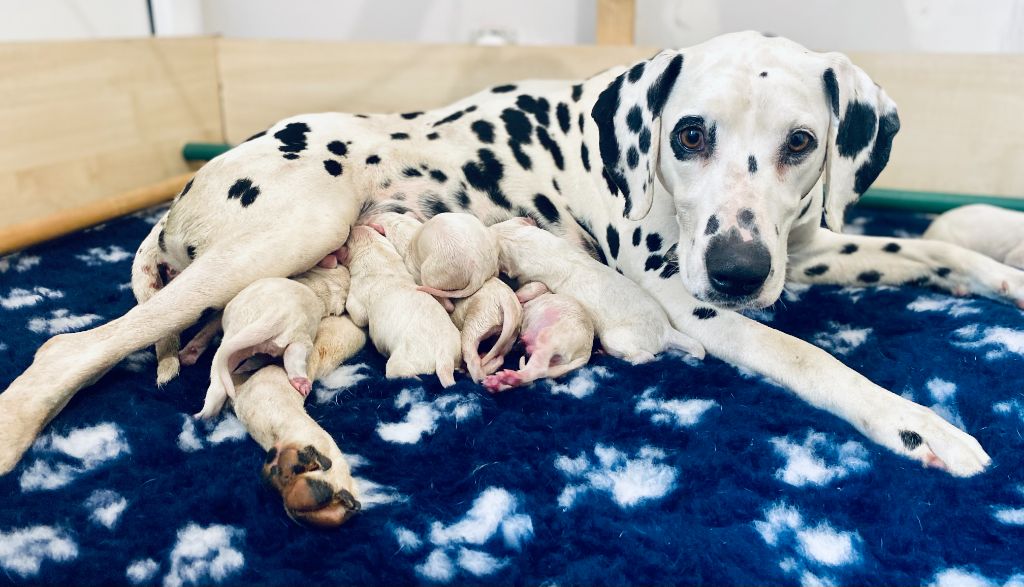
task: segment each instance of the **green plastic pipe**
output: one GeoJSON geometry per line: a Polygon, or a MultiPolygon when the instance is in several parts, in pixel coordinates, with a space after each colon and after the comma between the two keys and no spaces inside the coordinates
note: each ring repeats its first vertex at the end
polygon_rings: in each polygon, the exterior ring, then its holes
{"type": "MultiPolygon", "coordinates": [[[[1024,211],[1024,198],[999,197],[964,194],[899,190],[874,188],[867,191],[860,199],[859,205],[865,207],[902,210],[931,213],[940,213],[959,206],[975,203],[985,203],[1016,210],[1024,211]]],[[[183,158],[188,161],[207,161],[229,150],[231,145],[219,143],[187,143],[183,150],[183,158]]]]}

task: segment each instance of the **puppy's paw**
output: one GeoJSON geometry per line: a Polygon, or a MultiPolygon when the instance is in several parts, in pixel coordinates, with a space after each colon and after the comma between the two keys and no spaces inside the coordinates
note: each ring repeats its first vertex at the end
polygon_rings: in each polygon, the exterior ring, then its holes
{"type": "Polygon", "coordinates": [[[311,445],[301,447],[296,444],[285,444],[273,447],[267,454],[267,458],[262,470],[262,476],[267,483],[281,494],[286,513],[298,523],[323,528],[331,528],[339,526],[356,514],[362,507],[355,495],[353,487],[344,485],[351,485],[351,478],[347,474],[337,475],[331,470],[335,468],[333,461],[311,445]]]}
{"type": "Polygon", "coordinates": [[[897,396],[900,405],[889,407],[877,417],[866,423],[868,436],[874,440],[896,452],[918,461],[927,467],[938,468],[958,477],[969,477],[983,472],[991,463],[991,459],[975,438],[949,423],[931,410],[897,396]]]}
{"type": "Polygon", "coordinates": [[[293,388],[304,398],[308,396],[312,389],[313,384],[308,378],[302,377],[295,377],[290,379],[290,382],[293,388]]]}
{"type": "Polygon", "coordinates": [[[504,370],[484,378],[483,383],[484,387],[491,393],[495,393],[507,390],[524,384],[523,379],[517,371],[508,370],[504,370]]]}
{"type": "Polygon", "coordinates": [[[178,376],[180,369],[180,363],[179,358],[176,354],[162,358],[158,363],[157,368],[157,385],[161,387],[178,376]]]}

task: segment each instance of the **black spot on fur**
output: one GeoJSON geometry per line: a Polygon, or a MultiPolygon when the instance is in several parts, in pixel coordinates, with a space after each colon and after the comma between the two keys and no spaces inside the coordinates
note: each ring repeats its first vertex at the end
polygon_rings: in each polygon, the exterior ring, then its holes
{"type": "Polygon", "coordinates": [[[299,155],[296,153],[287,153],[283,155],[283,158],[289,160],[294,160],[299,158],[299,155]]]}
{"type": "Polygon", "coordinates": [[[649,152],[651,144],[651,133],[650,128],[644,127],[640,133],[638,144],[641,152],[645,154],[649,152]]]}
{"type": "Polygon", "coordinates": [[[194,260],[196,257],[197,250],[195,246],[191,245],[186,245],[186,254],[190,260],[194,260]]]}
{"type": "Polygon", "coordinates": [[[435,132],[433,132],[426,135],[426,138],[431,141],[436,140],[439,138],[439,134],[435,132]]]}
{"type": "Polygon", "coordinates": [[[455,194],[456,201],[458,202],[458,205],[467,210],[470,207],[471,201],[469,196],[465,188],[466,188],[465,184],[462,184],[455,194]]]}
{"type": "Polygon", "coordinates": [[[195,178],[191,178],[185,185],[179,195],[179,198],[185,196],[190,190],[193,184],[195,178]]]}
{"type": "Polygon", "coordinates": [[[839,117],[839,90],[835,74],[832,68],[828,68],[822,75],[823,85],[827,100],[831,107],[834,116],[839,117]]]}
{"type": "Polygon", "coordinates": [[[555,224],[560,222],[560,214],[557,208],[549,198],[542,194],[535,194],[533,201],[534,205],[538,211],[548,223],[555,224]]]}
{"type": "Polygon", "coordinates": [[[646,66],[646,62],[639,62],[630,69],[628,73],[628,77],[629,81],[634,83],[638,81],[641,77],[646,66]]]}
{"type": "Polygon", "coordinates": [[[487,194],[493,203],[505,209],[511,209],[512,205],[500,188],[500,181],[503,177],[504,168],[499,160],[495,157],[493,152],[487,149],[479,149],[478,153],[479,161],[471,161],[466,163],[462,169],[469,185],[487,194]]]}
{"type": "Polygon", "coordinates": [[[719,229],[720,225],[716,215],[712,215],[709,219],[705,229],[704,234],[709,236],[715,234],[719,229]]]}
{"type": "Polygon", "coordinates": [[[829,271],[829,266],[825,264],[819,264],[807,268],[804,272],[806,276],[819,276],[829,271]]]}
{"type": "Polygon", "coordinates": [[[551,155],[556,166],[560,171],[565,169],[563,155],[559,146],[550,136],[545,129],[541,127],[537,127],[537,137],[542,147],[546,149],[551,155]]]}
{"type": "Polygon", "coordinates": [[[694,316],[701,320],[705,320],[713,318],[717,316],[717,312],[714,308],[708,307],[697,307],[692,312],[694,316]]]}
{"type": "Polygon", "coordinates": [[[506,130],[509,135],[509,146],[513,154],[517,161],[524,169],[529,170],[532,166],[532,162],[528,155],[522,150],[522,145],[532,143],[532,136],[533,127],[527,116],[522,112],[518,110],[509,108],[502,111],[501,117],[504,122],[506,130]]]}
{"type": "Polygon", "coordinates": [[[392,140],[407,140],[410,138],[410,134],[404,133],[399,132],[397,133],[392,133],[390,136],[392,140]]]}
{"type": "Polygon", "coordinates": [[[900,128],[900,122],[896,112],[892,112],[883,116],[879,122],[879,128],[875,143],[868,159],[856,172],[854,190],[858,195],[864,193],[870,186],[887,164],[891,152],[892,140],[900,128]]]}
{"type": "Polygon", "coordinates": [[[257,133],[244,140],[243,142],[248,142],[256,139],[266,135],[266,130],[257,133]]]}
{"type": "Polygon", "coordinates": [[[901,246],[897,243],[893,242],[889,243],[883,247],[883,251],[890,253],[897,253],[901,250],[901,246]]]}
{"type": "Polygon", "coordinates": [[[880,281],[882,275],[879,271],[871,270],[870,271],[866,271],[859,274],[857,279],[862,282],[867,283],[876,283],[880,281]]]}
{"type": "Polygon", "coordinates": [[[430,177],[435,181],[439,183],[444,183],[448,179],[446,174],[439,170],[434,169],[429,172],[430,177]]]}
{"type": "Polygon", "coordinates": [[[737,219],[740,225],[745,228],[750,228],[754,223],[755,213],[749,208],[743,208],[737,215],[737,219]]]}
{"type": "Polygon", "coordinates": [[[401,116],[404,120],[405,119],[409,120],[414,119],[422,115],[424,113],[420,111],[416,111],[418,112],[414,112],[402,113],[401,116]]]}
{"type": "Polygon", "coordinates": [[[617,258],[620,244],[619,239],[619,233],[612,225],[608,225],[606,232],[606,239],[609,251],[612,257],[613,258],[617,258]]]}
{"type": "Polygon", "coordinates": [[[490,90],[494,93],[508,93],[516,90],[516,86],[511,84],[507,85],[503,85],[494,87],[490,90]]]}
{"type": "Polygon", "coordinates": [[[874,136],[877,122],[877,118],[873,107],[861,102],[853,101],[848,104],[845,114],[839,125],[836,142],[839,154],[844,157],[851,158],[867,147],[874,136]]]}
{"type": "Polygon", "coordinates": [[[619,107],[621,87],[623,82],[623,76],[619,76],[599,96],[592,110],[592,116],[598,126],[600,154],[604,167],[603,173],[612,193],[616,194],[621,190],[625,199],[625,211],[627,215],[631,209],[631,199],[626,178],[616,171],[611,171],[618,167],[620,147],[615,131],[614,118],[619,107]]]}
{"type": "Polygon", "coordinates": [[[433,126],[435,127],[453,122],[459,119],[464,115],[464,111],[458,111],[434,123],[433,126]]]}
{"type": "Polygon", "coordinates": [[[809,210],[813,202],[813,199],[809,199],[802,209],[798,216],[798,218],[803,218],[809,210]]]}
{"type": "Polygon", "coordinates": [[[567,103],[561,102],[557,106],[556,112],[558,123],[563,133],[567,134],[570,129],[570,115],[567,103]]]}
{"type": "Polygon", "coordinates": [[[549,112],[550,106],[548,101],[544,97],[538,98],[524,94],[517,97],[516,105],[523,111],[533,114],[539,125],[546,127],[550,124],[550,119],[549,112]]]}
{"type": "Polygon", "coordinates": [[[682,69],[684,59],[682,54],[677,54],[670,62],[666,68],[648,90],[647,95],[648,107],[655,117],[660,116],[665,103],[674,86],[679,75],[682,69]]]}
{"type": "Polygon", "coordinates": [[[655,252],[660,250],[663,244],[661,236],[657,232],[652,232],[647,235],[646,239],[646,243],[647,249],[651,252],[655,252]]]}
{"type": "Polygon", "coordinates": [[[630,169],[636,169],[639,163],[639,153],[635,146],[630,146],[627,152],[627,164],[630,169]]]}
{"type": "Polygon", "coordinates": [[[904,286],[917,287],[924,287],[930,285],[931,283],[930,279],[926,275],[921,277],[915,278],[904,282],[902,285],[904,286]]]}
{"type": "Polygon", "coordinates": [[[420,202],[421,209],[425,210],[425,216],[432,217],[442,213],[452,212],[447,204],[436,194],[429,194],[421,197],[420,202]]]}
{"type": "Polygon", "coordinates": [[[490,144],[494,142],[494,126],[490,122],[483,120],[474,121],[471,126],[472,131],[476,134],[480,141],[484,143],[490,144]]]}
{"type": "Polygon", "coordinates": [[[229,189],[228,194],[228,199],[239,199],[242,206],[247,207],[253,203],[260,194],[260,187],[253,185],[252,180],[247,178],[237,180],[229,189]]]}
{"type": "Polygon", "coordinates": [[[462,112],[467,113],[471,113],[477,110],[478,109],[477,105],[472,105],[468,107],[462,112]]]}
{"type": "Polygon", "coordinates": [[[381,159],[378,155],[371,155],[365,160],[366,164],[371,165],[376,165],[380,163],[381,159]]]}
{"type": "Polygon", "coordinates": [[[923,438],[917,432],[906,430],[900,430],[899,433],[900,438],[904,445],[909,450],[913,450],[920,446],[923,442],[923,438]]]}
{"type": "Polygon", "coordinates": [[[627,125],[630,131],[634,133],[639,133],[643,124],[642,112],[640,106],[633,106],[627,114],[626,119],[627,125]]]}
{"type": "Polygon", "coordinates": [[[578,102],[582,94],[582,84],[572,85],[571,97],[574,102],[578,102]]]}
{"type": "Polygon", "coordinates": [[[659,275],[662,279],[667,279],[679,273],[677,245],[673,244],[668,250],[664,256],[666,263],[659,275]]]}
{"type": "Polygon", "coordinates": [[[617,196],[619,192],[618,186],[614,182],[607,168],[602,169],[602,176],[606,183],[607,188],[612,195],[617,196]]]}
{"type": "Polygon", "coordinates": [[[559,185],[556,179],[552,179],[552,183],[553,187],[557,193],[561,193],[561,190],[559,185]]]}
{"type": "Polygon", "coordinates": [[[343,157],[347,155],[347,146],[344,142],[340,141],[333,141],[327,144],[327,149],[333,154],[340,157],[343,157]]]}
{"type": "Polygon", "coordinates": [[[653,254],[648,257],[645,263],[645,271],[654,271],[659,269],[663,266],[665,261],[663,256],[657,254],[653,254]]]}
{"type": "Polygon", "coordinates": [[[160,250],[166,253],[167,252],[165,231],[161,230],[158,235],[158,246],[160,250]]]}
{"type": "Polygon", "coordinates": [[[578,128],[582,134],[584,130],[585,118],[582,112],[578,115],[578,128]]]}
{"type": "Polygon", "coordinates": [[[840,252],[841,254],[848,255],[852,254],[858,251],[859,248],[857,244],[849,243],[844,245],[840,252]]]}
{"type": "Polygon", "coordinates": [[[946,278],[953,271],[947,267],[940,267],[935,270],[935,274],[941,278],[946,278]]]}
{"type": "Polygon", "coordinates": [[[763,71],[759,73],[759,77],[765,78],[769,74],[765,71],[763,71]]]}
{"type": "Polygon", "coordinates": [[[591,166],[589,160],[589,149],[585,143],[581,145],[581,158],[584,168],[587,172],[591,171],[591,166]]]}
{"type": "Polygon", "coordinates": [[[756,173],[758,169],[757,161],[754,155],[748,155],[748,172],[752,175],[756,173]]]}
{"type": "Polygon", "coordinates": [[[343,168],[340,162],[333,160],[325,160],[323,163],[325,170],[330,174],[335,177],[340,176],[343,172],[343,168]]]}
{"type": "Polygon", "coordinates": [[[307,124],[300,122],[288,123],[285,127],[274,134],[274,138],[278,139],[282,144],[278,149],[283,153],[296,155],[290,159],[297,158],[299,153],[306,149],[307,145],[306,138],[306,134],[310,132],[310,128],[307,124]]]}
{"type": "Polygon", "coordinates": [[[355,114],[354,116],[357,118],[365,119],[369,118],[369,116],[365,114],[355,114]]]}
{"type": "Polygon", "coordinates": [[[406,177],[422,177],[422,172],[416,168],[410,167],[406,167],[401,173],[406,177]]]}

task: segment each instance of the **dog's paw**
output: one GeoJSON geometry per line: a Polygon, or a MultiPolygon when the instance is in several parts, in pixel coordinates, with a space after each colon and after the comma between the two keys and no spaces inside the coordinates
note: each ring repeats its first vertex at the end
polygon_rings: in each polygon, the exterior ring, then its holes
{"type": "Polygon", "coordinates": [[[169,382],[178,376],[180,369],[180,362],[177,354],[165,357],[159,360],[157,367],[157,385],[162,386],[169,382]]]}
{"type": "Polygon", "coordinates": [[[483,380],[484,387],[491,393],[495,393],[507,390],[524,384],[523,379],[517,371],[508,370],[504,370],[491,375],[486,376],[483,380]]]}
{"type": "Polygon", "coordinates": [[[936,268],[933,283],[959,297],[975,295],[1011,304],[1024,310],[1024,271],[1018,269],[983,256],[972,257],[973,262],[958,271],[947,267],[936,268]]]}
{"type": "Polygon", "coordinates": [[[983,472],[991,463],[991,459],[975,438],[949,423],[931,410],[897,396],[900,406],[889,407],[878,417],[866,423],[869,437],[896,452],[918,461],[927,467],[938,468],[958,477],[969,477],[983,472]]]}
{"type": "Polygon", "coordinates": [[[296,444],[284,444],[273,447],[267,454],[267,458],[262,470],[262,476],[267,483],[281,494],[286,512],[296,522],[322,528],[330,528],[339,526],[356,514],[361,508],[361,504],[353,494],[354,488],[343,486],[352,482],[347,474],[337,475],[331,470],[335,468],[331,459],[311,445],[303,447],[296,444]]]}
{"type": "Polygon", "coordinates": [[[307,397],[312,390],[313,383],[306,377],[294,377],[289,380],[292,386],[303,398],[307,397]]]}

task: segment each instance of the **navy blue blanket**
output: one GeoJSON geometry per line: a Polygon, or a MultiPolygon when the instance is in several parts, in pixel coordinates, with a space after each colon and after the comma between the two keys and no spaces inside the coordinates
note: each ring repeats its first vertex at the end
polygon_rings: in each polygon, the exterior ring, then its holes
{"type": "MultiPolygon", "coordinates": [[[[200,408],[207,384],[209,358],[157,390],[152,350],[137,352],[68,404],[13,472],[0,480],[0,584],[76,584],[509,584],[734,584],[1024,585],[1024,410],[1024,314],[1011,306],[908,288],[790,287],[778,305],[751,316],[822,347],[884,387],[929,406],[977,437],[994,459],[990,471],[971,479],[957,479],[888,453],[838,419],[808,407],[783,389],[713,358],[698,362],[670,355],[636,368],[602,355],[577,374],[494,396],[464,379],[443,391],[434,378],[386,382],[381,357],[368,348],[317,386],[307,408],[352,458],[366,509],[340,529],[328,532],[303,529],[286,518],[279,497],[257,477],[264,454],[231,415],[207,428],[187,416],[200,408]]],[[[0,389],[7,386],[51,334],[101,324],[127,311],[134,303],[128,284],[132,253],[158,216],[156,211],[125,218],[0,260],[0,389]]],[[[923,216],[860,212],[849,228],[871,234],[917,234],[927,224],[923,216]]]]}

